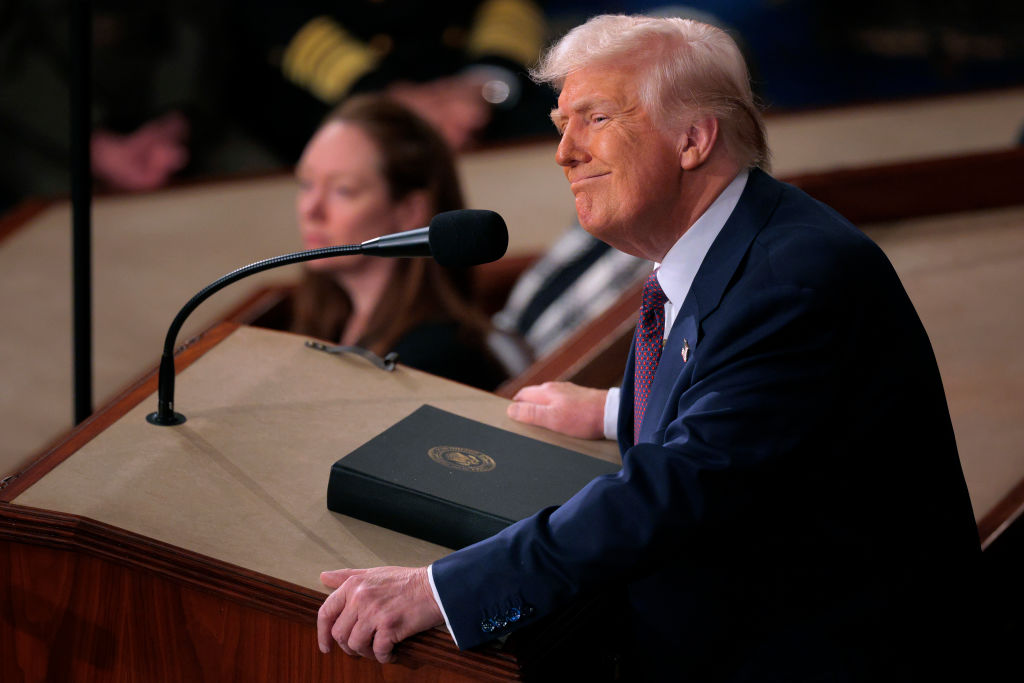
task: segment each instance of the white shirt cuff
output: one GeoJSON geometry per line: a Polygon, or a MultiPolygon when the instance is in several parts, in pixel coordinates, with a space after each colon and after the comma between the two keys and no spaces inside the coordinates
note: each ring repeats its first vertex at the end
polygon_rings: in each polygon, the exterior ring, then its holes
{"type": "Polygon", "coordinates": [[[432,568],[432,564],[428,566],[428,577],[433,596],[434,599],[441,612],[445,622],[446,627],[449,633],[458,648],[458,643],[439,595],[435,585],[432,568]]]}
{"type": "Polygon", "coordinates": [[[613,440],[617,440],[617,424],[620,394],[620,388],[614,387],[608,390],[605,403],[604,412],[604,435],[606,439],[613,440]]]}

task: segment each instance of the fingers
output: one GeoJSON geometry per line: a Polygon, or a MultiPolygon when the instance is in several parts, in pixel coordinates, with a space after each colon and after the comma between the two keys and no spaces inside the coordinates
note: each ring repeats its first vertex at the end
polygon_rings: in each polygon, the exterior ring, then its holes
{"type": "Polygon", "coordinates": [[[393,661],[395,644],[412,635],[444,623],[444,618],[431,592],[427,567],[415,568],[384,567],[382,568],[330,571],[321,573],[321,581],[328,586],[338,586],[321,607],[317,619],[318,645],[322,653],[329,653],[332,640],[347,654],[374,658],[383,663],[393,661]]]}
{"type": "Polygon", "coordinates": [[[394,635],[394,630],[385,631],[374,627],[365,620],[358,620],[353,623],[345,613],[338,621],[332,631],[332,636],[342,650],[349,655],[376,659],[379,663],[389,663],[395,660],[395,647],[399,641],[394,635]]]}
{"type": "Polygon", "coordinates": [[[391,638],[383,636],[378,631],[373,640],[372,656],[374,656],[379,663],[392,663],[395,659],[394,647],[398,643],[391,638]]]}
{"type": "Polygon", "coordinates": [[[513,396],[513,401],[540,404],[549,404],[559,396],[559,383],[546,382],[540,385],[533,385],[522,388],[513,396]]]}
{"type": "MultiPolygon", "coordinates": [[[[353,629],[357,623],[357,615],[355,610],[350,609],[342,612],[338,617],[331,628],[330,634],[332,638],[347,655],[356,656],[360,655],[358,642],[354,642],[353,633],[353,629]]],[[[346,599],[347,605],[350,599],[346,599]]]]}
{"type": "Polygon", "coordinates": [[[385,645],[385,638],[375,637],[380,631],[369,620],[361,619],[354,622],[346,635],[348,647],[359,656],[370,658],[377,658],[377,646],[374,641],[381,639],[381,657],[389,656],[393,648],[393,643],[385,645]]]}
{"type": "Polygon", "coordinates": [[[508,406],[507,413],[511,419],[576,437],[590,439],[603,438],[604,406],[607,391],[583,387],[567,382],[547,382],[541,385],[524,387],[513,398],[513,403],[508,406]]]}
{"type": "Polygon", "coordinates": [[[321,572],[320,579],[322,584],[330,588],[337,588],[341,586],[348,577],[356,573],[355,570],[343,569],[321,572]]]}
{"type": "Polygon", "coordinates": [[[345,594],[343,588],[339,588],[328,596],[318,611],[317,623],[318,645],[321,652],[325,654],[329,652],[332,640],[336,640],[333,636],[333,629],[345,606],[345,594]]]}
{"type": "MultiPolygon", "coordinates": [[[[356,570],[341,569],[322,572],[320,576],[321,582],[327,587],[337,589],[325,600],[318,613],[318,645],[323,654],[329,652],[332,640],[338,643],[347,654],[352,654],[345,644],[348,640],[346,629],[344,639],[340,638],[335,634],[347,601],[347,597],[342,587],[349,577],[356,573],[356,570]]],[[[350,622],[347,628],[351,628],[350,622]]]]}
{"type": "Polygon", "coordinates": [[[552,429],[554,417],[550,408],[561,398],[557,383],[547,382],[541,385],[528,386],[519,390],[512,399],[513,403],[507,407],[507,415],[513,420],[552,429]]]}
{"type": "MultiPolygon", "coordinates": [[[[360,618],[356,609],[342,611],[330,629],[330,637],[347,655],[373,658],[382,663],[390,663],[394,658],[393,650],[399,639],[395,637],[393,628],[385,622],[374,625],[373,621],[367,618],[360,618]]],[[[349,594],[345,604],[355,604],[359,600],[354,596],[349,594]]]]}
{"type": "Polygon", "coordinates": [[[512,419],[519,422],[541,426],[538,413],[541,407],[537,404],[520,402],[513,402],[507,408],[507,415],[512,419]]]}
{"type": "Polygon", "coordinates": [[[150,130],[144,129],[129,135],[120,135],[102,130],[95,131],[91,138],[92,163],[94,175],[115,188],[129,190],[149,190],[164,185],[172,174],[188,164],[188,150],[183,141],[171,134],[163,135],[161,126],[150,130]]]}

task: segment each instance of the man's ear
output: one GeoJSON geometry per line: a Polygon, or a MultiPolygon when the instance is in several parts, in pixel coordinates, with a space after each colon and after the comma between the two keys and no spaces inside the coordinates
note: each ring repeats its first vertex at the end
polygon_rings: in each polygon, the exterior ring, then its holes
{"type": "Polygon", "coordinates": [[[432,204],[429,194],[427,190],[418,190],[411,192],[398,202],[394,208],[397,230],[408,230],[427,226],[433,217],[432,204]]]}
{"type": "Polygon", "coordinates": [[[710,156],[716,144],[719,131],[719,125],[717,119],[713,117],[705,117],[695,120],[683,133],[680,140],[680,166],[685,170],[693,170],[705,163],[710,156]]]}

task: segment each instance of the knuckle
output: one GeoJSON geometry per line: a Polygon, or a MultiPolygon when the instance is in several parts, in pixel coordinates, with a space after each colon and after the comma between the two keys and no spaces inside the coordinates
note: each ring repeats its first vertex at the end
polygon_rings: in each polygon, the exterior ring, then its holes
{"type": "Polygon", "coordinates": [[[382,614],[380,618],[378,629],[378,635],[382,635],[390,641],[397,641],[396,635],[401,625],[401,615],[390,611],[382,614]]]}

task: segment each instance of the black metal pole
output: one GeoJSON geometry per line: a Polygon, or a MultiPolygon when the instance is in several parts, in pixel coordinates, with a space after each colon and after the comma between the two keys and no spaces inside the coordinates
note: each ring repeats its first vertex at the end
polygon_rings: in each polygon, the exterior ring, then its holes
{"type": "Polygon", "coordinates": [[[91,170],[90,141],[92,124],[91,115],[91,0],[71,0],[70,44],[72,69],[70,100],[72,230],[73,380],[74,423],[79,424],[92,413],[92,300],[91,255],[91,170]]]}

